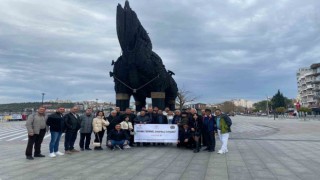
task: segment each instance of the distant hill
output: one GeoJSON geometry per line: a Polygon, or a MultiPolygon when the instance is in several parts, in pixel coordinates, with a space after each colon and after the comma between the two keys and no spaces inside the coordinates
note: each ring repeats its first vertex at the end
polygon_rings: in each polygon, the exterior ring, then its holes
{"type": "MultiPolygon", "coordinates": [[[[35,110],[39,107],[41,106],[41,102],[28,102],[24,103],[16,103],[4,104],[0,104],[0,111],[1,113],[5,112],[9,113],[10,112],[18,112],[31,111],[32,107],[35,110]]],[[[44,106],[45,106],[51,109],[55,109],[59,107],[57,106],[62,106],[66,108],[71,108],[76,104],[72,103],[58,103],[48,102],[44,102],[44,106]]]]}

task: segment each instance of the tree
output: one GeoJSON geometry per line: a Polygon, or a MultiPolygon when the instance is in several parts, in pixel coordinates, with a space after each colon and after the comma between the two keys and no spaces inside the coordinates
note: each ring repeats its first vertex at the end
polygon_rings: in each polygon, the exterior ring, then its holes
{"type": "Polygon", "coordinates": [[[290,108],[294,108],[294,104],[293,100],[286,97],[285,98],[284,96],[285,100],[286,107],[290,108]]]}
{"type": "Polygon", "coordinates": [[[280,114],[284,114],[286,112],[286,108],[284,107],[278,107],[277,109],[276,107],[276,112],[280,114]]]}
{"type": "Polygon", "coordinates": [[[278,92],[273,96],[271,100],[271,104],[274,110],[275,109],[279,107],[287,107],[286,104],[286,99],[280,91],[279,89],[278,92]]]}
{"type": "Polygon", "coordinates": [[[253,106],[257,112],[260,111],[266,111],[267,109],[267,101],[265,100],[261,101],[258,102],[253,104],[253,106]]]}
{"type": "Polygon", "coordinates": [[[183,88],[179,88],[178,93],[176,100],[176,104],[179,108],[181,111],[183,108],[187,103],[193,102],[199,97],[193,96],[191,92],[187,90],[182,87],[183,88]]]}
{"type": "Polygon", "coordinates": [[[301,107],[299,110],[299,112],[303,113],[304,119],[305,121],[306,115],[306,114],[311,112],[312,110],[309,108],[305,107],[301,107]]]}
{"type": "Polygon", "coordinates": [[[235,111],[235,106],[233,102],[229,101],[226,101],[220,105],[220,109],[225,113],[229,113],[235,111]]]}

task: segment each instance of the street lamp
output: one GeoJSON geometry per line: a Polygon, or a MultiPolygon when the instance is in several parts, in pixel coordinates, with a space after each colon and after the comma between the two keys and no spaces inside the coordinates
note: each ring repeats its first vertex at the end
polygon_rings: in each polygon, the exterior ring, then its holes
{"type": "Polygon", "coordinates": [[[267,95],[267,115],[269,118],[269,107],[268,100],[269,102],[269,97],[267,95]]]}
{"type": "Polygon", "coordinates": [[[43,107],[44,97],[45,93],[41,93],[42,95],[42,105],[43,107]]]}
{"type": "Polygon", "coordinates": [[[98,99],[96,99],[96,106],[97,112],[99,110],[98,107],[98,99]]]}

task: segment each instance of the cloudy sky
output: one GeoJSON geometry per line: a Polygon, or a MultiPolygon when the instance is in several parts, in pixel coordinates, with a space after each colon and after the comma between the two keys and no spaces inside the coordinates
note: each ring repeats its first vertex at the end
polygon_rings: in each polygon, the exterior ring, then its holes
{"type": "MultiPolygon", "coordinates": [[[[266,95],[271,96],[279,89],[288,97],[295,98],[297,93],[296,76],[296,71],[301,67],[309,66],[320,61],[320,0],[314,0],[200,0],[195,1],[185,0],[131,0],[130,5],[137,14],[143,26],[148,32],[153,44],[153,49],[162,59],[167,69],[174,71],[178,86],[190,91],[195,96],[199,96],[198,102],[213,103],[238,98],[242,98],[255,101],[264,99],[266,95]]],[[[117,37],[115,24],[116,14],[116,7],[118,3],[124,4],[124,0],[45,0],[1,0],[0,7],[0,103],[24,102],[29,101],[41,101],[41,92],[46,93],[45,99],[93,100],[97,98],[102,101],[115,102],[114,83],[107,73],[112,70],[111,61],[120,55],[120,48],[117,37]]]]}

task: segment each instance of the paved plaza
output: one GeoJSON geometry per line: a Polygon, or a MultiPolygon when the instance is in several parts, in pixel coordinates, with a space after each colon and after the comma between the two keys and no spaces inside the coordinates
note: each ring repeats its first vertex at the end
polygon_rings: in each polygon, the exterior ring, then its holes
{"type": "MultiPolygon", "coordinates": [[[[24,126],[25,122],[0,122],[0,179],[21,179],[25,180],[32,179],[44,180],[59,179],[73,180],[80,179],[121,179],[144,180],[162,179],[167,180],[173,179],[212,180],[235,180],[266,179],[293,180],[297,179],[316,180],[320,179],[320,121],[316,120],[281,119],[273,120],[272,118],[237,116],[233,118],[232,134],[229,143],[229,153],[222,155],[202,151],[196,154],[189,150],[178,149],[174,146],[154,147],[136,147],[129,150],[117,151],[104,150],[100,151],[88,151],[52,158],[48,158],[48,144],[51,136],[47,134],[42,146],[42,151],[47,157],[43,158],[36,158],[32,161],[25,159],[24,153],[27,141],[26,130],[24,126]]],[[[220,147],[220,142],[218,142],[216,148],[220,147]]],[[[63,137],[60,144],[63,145],[63,137]]],[[[63,146],[59,146],[62,151],[63,146]]]]}

